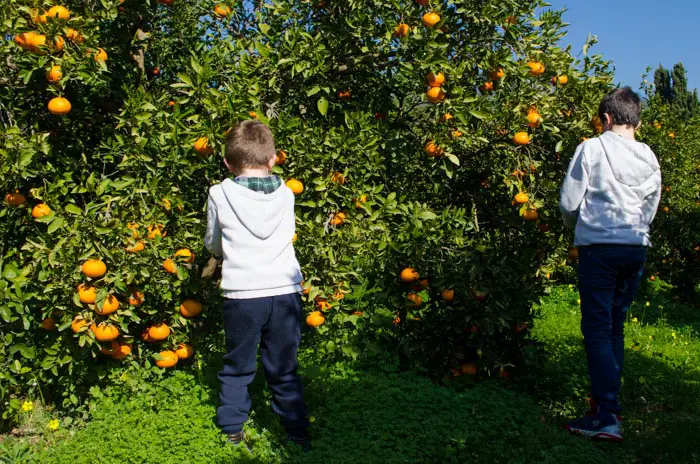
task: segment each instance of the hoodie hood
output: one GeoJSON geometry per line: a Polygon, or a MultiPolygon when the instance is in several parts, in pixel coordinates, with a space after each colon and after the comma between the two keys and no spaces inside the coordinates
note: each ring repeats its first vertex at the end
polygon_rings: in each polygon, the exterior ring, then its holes
{"type": "Polygon", "coordinates": [[[280,226],[285,218],[285,210],[288,206],[290,199],[286,193],[292,194],[290,190],[283,185],[273,192],[268,194],[254,191],[237,184],[230,179],[226,179],[221,184],[223,192],[229,206],[243,226],[253,235],[262,240],[269,239],[280,226]]]}
{"type": "Polygon", "coordinates": [[[611,131],[607,131],[598,138],[603,148],[607,161],[616,180],[622,184],[629,186],[635,187],[643,184],[655,174],[660,168],[655,156],[649,146],[643,143],[633,140],[627,139],[611,131]]]}

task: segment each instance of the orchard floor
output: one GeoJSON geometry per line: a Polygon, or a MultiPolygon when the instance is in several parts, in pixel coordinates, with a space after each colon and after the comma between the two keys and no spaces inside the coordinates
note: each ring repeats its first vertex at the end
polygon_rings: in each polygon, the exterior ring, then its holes
{"type": "Polygon", "coordinates": [[[394,372],[390,369],[363,370],[339,364],[320,374],[308,371],[307,392],[313,418],[313,450],[305,455],[283,445],[279,425],[270,410],[270,398],[259,381],[253,391],[254,415],[247,429],[250,450],[226,445],[213,422],[216,402],[216,364],[190,371],[183,370],[156,384],[144,382],[132,374],[122,376],[122,384],[108,389],[93,404],[92,419],[85,428],[57,431],[32,440],[6,439],[0,446],[0,462],[93,464],[100,463],[178,464],[185,463],[482,463],[579,463],[602,462],[685,463],[700,462],[700,315],[698,309],[675,302],[659,282],[640,296],[630,312],[627,328],[625,377],[623,391],[625,444],[594,443],[570,435],[562,429],[567,420],[585,411],[588,391],[584,353],[579,328],[578,298],[573,287],[559,286],[536,308],[539,315],[533,332],[550,356],[544,368],[506,381],[491,381],[451,388],[436,385],[415,374],[394,372]]]}

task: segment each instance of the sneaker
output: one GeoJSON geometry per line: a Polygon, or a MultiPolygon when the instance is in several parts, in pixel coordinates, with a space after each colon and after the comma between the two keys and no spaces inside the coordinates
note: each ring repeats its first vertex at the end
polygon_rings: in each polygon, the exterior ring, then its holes
{"type": "MultiPolygon", "coordinates": [[[[594,416],[598,414],[599,413],[598,404],[596,399],[592,397],[589,397],[588,401],[590,406],[590,410],[588,411],[586,415],[589,416],[594,416]]],[[[613,414],[614,417],[618,423],[619,425],[622,421],[622,418],[620,414],[613,414]]]]}
{"type": "Polygon", "coordinates": [[[607,415],[596,414],[594,415],[588,415],[581,419],[571,421],[566,427],[569,432],[598,440],[602,440],[615,442],[619,442],[623,441],[622,431],[618,419],[613,414],[607,415]]]}
{"type": "Polygon", "coordinates": [[[237,433],[227,435],[227,442],[237,447],[241,445],[241,444],[245,444],[245,436],[243,432],[242,431],[237,433]]]}
{"type": "Polygon", "coordinates": [[[311,447],[311,436],[307,433],[309,432],[305,432],[301,434],[297,433],[287,433],[287,443],[295,445],[301,447],[304,452],[310,451],[311,447]]]}

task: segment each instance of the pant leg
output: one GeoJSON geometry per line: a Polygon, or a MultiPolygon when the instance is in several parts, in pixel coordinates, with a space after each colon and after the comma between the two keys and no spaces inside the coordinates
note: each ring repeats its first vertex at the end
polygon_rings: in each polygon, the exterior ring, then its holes
{"type": "MultiPolygon", "coordinates": [[[[627,257],[621,259],[622,266],[620,266],[612,310],[612,324],[613,350],[618,368],[617,377],[617,392],[619,394],[624,363],[624,324],[627,312],[635,297],[640,285],[645,261],[646,251],[645,247],[627,247],[626,251],[627,257]]],[[[618,413],[620,412],[618,404],[618,410],[613,412],[618,413]]]]}
{"type": "Polygon", "coordinates": [[[299,294],[294,293],[272,297],[272,303],[271,316],[267,324],[262,328],[261,347],[261,356],[267,381],[273,395],[273,411],[280,416],[281,420],[288,432],[302,435],[308,426],[307,408],[304,398],[303,382],[297,372],[297,354],[301,338],[302,302],[299,294]]]}
{"type": "Polygon", "coordinates": [[[219,397],[220,404],[217,410],[217,423],[226,434],[233,434],[242,430],[243,425],[248,418],[251,405],[248,387],[252,382],[256,373],[257,352],[263,325],[268,321],[270,307],[269,298],[256,298],[258,299],[224,300],[223,317],[227,352],[223,359],[224,363],[223,369],[218,373],[221,388],[219,397]]]}
{"type": "Polygon", "coordinates": [[[616,261],[605,247],[579,247],[579,287],[582,316],[581,326],[588,360],[588,368],[592,389],[592,396],[602,411],[611,412],[617,408],[618,376],[618,367],[613,349],[612,323],[612,309],[617,283],[616,261]]]}

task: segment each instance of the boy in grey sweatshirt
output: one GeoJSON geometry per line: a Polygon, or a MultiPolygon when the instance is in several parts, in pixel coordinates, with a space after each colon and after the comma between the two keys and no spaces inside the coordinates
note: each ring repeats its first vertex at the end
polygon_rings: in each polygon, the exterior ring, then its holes
{"type": "Polygon", "coordinates": [[[651,246],[649,231],[660,201],[661,187],[660,167],[654,154],[648,146],[635,140],[635,131],[640,125],[641,102],[638,95],[628,87],[616,89],[604,97],[598,110],[604,129],[602,136],[587,140],[578,146],[571,161],[561,189],[560,208],[565,225],[575,229],[575,244],[579,249],[579,287],[582,316],[581,326],[588,360],[588,368],[592,386],[591,411],[585,418],[570,422],[567,430],[593,438],[621,441],[619,394],[624,353],[624,322],[627,309],[635,298],[642,276],[647,247],[651,246]]]}

